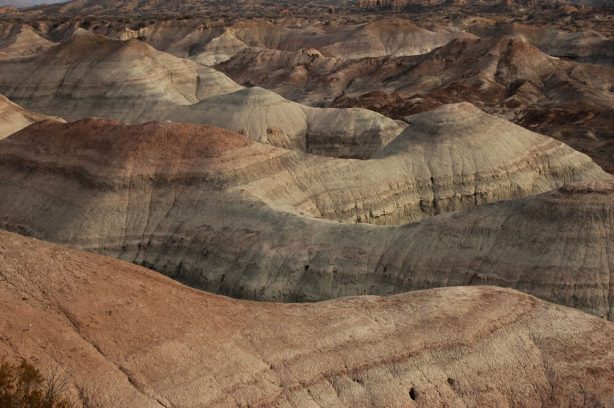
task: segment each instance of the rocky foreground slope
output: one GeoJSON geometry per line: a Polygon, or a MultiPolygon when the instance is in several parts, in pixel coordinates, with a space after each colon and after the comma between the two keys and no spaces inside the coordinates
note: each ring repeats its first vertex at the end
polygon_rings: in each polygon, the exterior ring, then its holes
{"type": "Polygon", "coordinates": [[[297,407],[311,406],[354,407],[380,406],[395,407],[461,405],[609,406],[614,400],[614,324],[510,290],[490,287],[434,289],[389,297],[355,297],[313,304],[275,304],[238,301],[193,290],[143,268],[91,254],[83,253],[0,231],[0,356],[10,359],[24,357],[49,370],[59,365],[67,376],[103,406],[125,407],[254,406],[297,407]]]}
{"type": "Polygon", "coordinates": [[[614,193],[611,178],[586,157],[555,141],[495,119],[467,105],[456,105],[420,116],[408,130],[370,160],[345,160],[308,155],[253,142],[240,135],[204,126],[164,123],[131,126],[98,119],[66,124],[38,123],[0,142],[0,224],[3,228],[140,263],[200,288],[246,298],[284,300],[314,300],[353,294],[380,294],[451,285],[494,284],[518,288],[543,298],[613,319],[613,257],[614,193]],[[394,227],[351,224],[358,221],[375,223],[416,221],[445,211],[473,208],[466,211],[436,216],[416,224],[394,227]],[[545,194],[488,205],[477,205],[551,190],[545,194]],[[479,125],[454,113],[472,111],[479,125]],[[351,223],[344,224],[312,217],[316,216],[351,223]]]}

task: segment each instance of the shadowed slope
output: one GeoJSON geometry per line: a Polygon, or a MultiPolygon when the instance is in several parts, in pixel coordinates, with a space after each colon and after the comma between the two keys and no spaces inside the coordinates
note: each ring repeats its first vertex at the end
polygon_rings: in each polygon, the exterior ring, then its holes
{"type": "Polygon", "coordinates": [[[10,358],[23,357],[37,361],[42,367],[58,364],[80,383],[96,391],[94,395],[102,404],[120,407],[246,406],[302,407],[307,405],[341,407],[445,405],[501,405],[526,404],[547,406],[574,405],[606,405],[612,402],[614,375],[614,325],[567,308],[551,305],[515,291],[487,287],[438,289],[382,298],[374,297],[350,298],[309,305],[273,304],[237,301],[192,290],[147,270],[123,262],[71,250],[0,231],[0,355],[10,358]]]}
{"type": "Polygon", "coordinates": [[[611,179],[586,157],[555,141],[506,124],[466,105],[455,105],[418,117],[405,135],[384,150],[381,158],[363,161],[326,158],[298,153],[248,141],[245,137],[207,126],[154,123],[130,126],[94,119],[67,125],[36,124],[0,143],[0,222],[5,228],[144,264],[197,287],[257,299],[320,299],[350,294],[380,294],[445,285],[492,283],[520,288],[538,296],[605,316],[612,316],[612,202],[611,179]],[[358,216],[375,223],[422,219],[433,214],[475,206],[474,210],[438,216],[417,224],[400,227],[351,226],[312,218],[308,214],[353,223],[358,216]],[[479,204],[551,190],[573,181],[595,186],[573,195],[551,193],[485,206],[479,204]],[[455,117],[460,112],[471,112],[489,138],[468,132],[455,117]]]}

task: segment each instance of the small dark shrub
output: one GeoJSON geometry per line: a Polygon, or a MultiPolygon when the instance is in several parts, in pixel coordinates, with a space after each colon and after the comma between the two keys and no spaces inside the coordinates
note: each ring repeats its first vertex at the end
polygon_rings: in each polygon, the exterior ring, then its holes
{"type": "Polygon", "coordinates": [[[73,404],[69,400],[64,398],[61,394],[63,390],[58,385],[57,381],[49,381],[44,378],[41,373],[36,367],[24,360],[17,364],[2,363],[0,366],[0,407],[5,408],[72,408],[73,404]]]}

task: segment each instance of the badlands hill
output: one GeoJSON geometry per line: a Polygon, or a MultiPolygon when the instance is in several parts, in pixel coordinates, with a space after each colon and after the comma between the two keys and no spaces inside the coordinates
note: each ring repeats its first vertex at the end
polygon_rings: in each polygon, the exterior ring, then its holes
{"type": "Polygon", "coordinates": [[[13,24],[0,24],[0,59],[4,58],[29,56],[43,51],[56,44],[44,38],[31,27],[27,25],[13,24]]]}
{"type": "Polygon", "coordinates": [[[436,12],[429,14],[380,16],[376,17],[357,14],[350,17],[340,17],[333,19],[301,18],[251,19],[239,18],[229,22],[214,20],[157,18],[132,22],[122,19],[97,20],[89,18],[84,20],[74,19],[59,24],[41,24],[37,26],[49,37],[59,41],[79,27],[86,27],[93,32],[112,38],[124,40],[137,38],[148,43],[157,49],[181,57],[194,59],[207,65],[225,60],[246,47],[284,51],[295,51],[313,48],[328,56],[343,58],[414,55],[428,52],[453,40],[478,36],[484,38],[497,38],[505,35],[523,39],[547,54],[579,61],[610,64],[612,53],[611,29],[607,27],[608,19],[586,13],[574,17],[571,28],[568,20],[556,21],[562,17],[546,12],[544,17],[536,10],[532,10],[533,21],[543,19],[548,22],[528,24],[519,23],[516,19],[497,13],[489,18],[471,14],[451,20],[441,19],[446,13],[436,12]]]}
{"type": "Polygon", "coordinates": [[[612,65],[614,61],[614,39],[606,32],[602,32],[589,28],[583,30],[565,31],[558,27],[549,25],[532,25],[513,22],[505,24],[491,24],[469,23],[465,29],[481,37],[494,37],[505,35],[523,39],[547,54],[552,56],[570,59],[576,61],[612,65]]]}
{"type": "Polygon", "coordinates": [[[168,115],[168,119],[180,122],[208,124],[226,128],[246,135],[256,141],[290,149],[305,151],[309,153],[338,157],[368,158],[378,149],[384,146],[397,136],[407,126],[402,122],[397,122],[368,110],[355,108],[341,109],[331,108],[327,109],[313,108],[287,100],[275,93],[258,87],[241,89],[236,92],[207,98],[196,104],[178,107],[168,115]]]}
{"type": "MultiPolygon", "coordinates": [[[[273,94],[266,96],[269,122],[259,117],[261,110],[247,103],[254,95],[235,84],[229,78],[193,62],[213,64],[241,84],[269,89],[292,101],[316,107],[367,108],[397,120],[448,103],[468,101],[534,131],[550,135],[587,154],[608,171],[613,173],[614,136],[612,132],[614,68],[606,65],[585,64],[567,60],[595,61],[608,60],[609,34],[582,27],[571,33],[554,24],[530,26],[492,19],[474,17],[455,22],[433,23],[420,27],[402,18],[384,18],[363,22],[353,22],[293,18],[273,20],[257,19],[225,22],[194,19],[129,22],[88,20],[59,23],[40,22],[35,33],[29,26],[14,24],[4,25],[39,37],[43,35],[58,42],[72,36],[86,37],[81,25],[96,33],[126,41],[114,41],[100,36],[89,38],[90,46],[75,46],[71,40],[36,57],[0,62],[0,91],[26,108],[74,120],[93,116],[138,122],[167,119],[172,111],[173,119],[220,125],[246,134],[256,141],[280,142],[279,146],[332,156],[365,158],[403,129],[384,117],[360,111],[339,113],[339,117],[328,112],[308,122],[297,105],[293,118],[282,117],[275,105],[290,105],[273,94]],[[317,135],[310,139],[304,130],[324,121],[336,126],[325,131],[345,139],[337,146],[317,135]],[[346,119],[357,123],[363,134],[347,133],[346,119]],[[51,61],[53,73],[51,81],[39,72],[51,61]],[[229,103],[244,107],[240,112],[218,108],[229,103]],[[176,58],[135,41],[136,37],[157,49],[181,57],[176,58]],[[61,50],[68,64],[52,56],[61,50]],[[98,50],[118,50],[106,56],[98,50]],[[366,140],[365,149],[356,148],[366,140]],[[218,113],[206,110],[213,105],[218,113]],[[91,57],[81,61],[82,53],[91,57]],[[374,127],[360,127],[369,122],[374,127]]],[[[600,24],[596,16],[594,27],[604,29],[600,24]]]]}
{"type": "MultiPolygon", "coordinates": [[[[427,109],[436,104],[455,102],[465,100],[483,106],[493,112],[520,120],[530,111],[556,112],[559,119],[572,112],[570,121],[597,122],[595,116],[608,115],[614,103],[612,92],[614,69],[606,66],[577,63],[549,56],[520,38],[496,37],[489,39],[469,39],[455,40],[440,48],[424,55],[398,58],[369,58],[350,61],[338,58],[328,58],[313,50],[286,52],[250,48],[242,50],[229,60],[216,66],[237,81],[269,88],[291,99],[316,104],[344,106],[366,106],[398,118],[427,109]]],[[[549,123],[547,119],[529,124],[547,127],[549,123]]],[[[594,126],[596,133],[609,133],[607,128],[594,126]]]]}
{"type": "Polygon", "coordinates": [[[473,206],[479,204],[544,192],[575,181],[597,180],[610,177],[586,156],[558,142],[482,112],[470,104],[455,104],[416,116],[411,126],[384,148],[378,151],[372,160],[353,160],[321,157],[254,143],[243,149],[231,149],[215,161],[195,161],[190,168],[183,169],[181,149],[173,156],[163,147],[177,143],[197,152],[207,146],[208,140],[234,139],[241,136],[209,127],[175,123],[152,123],[131,126],[109,121],[87,120],[65,125],[46,123],[31,127],[0,144],[1,152],[9,167],[11,162],[56,162],[61,169],[64,160],[84,166],[85,174],[90,174],[89,165],[96,156],[85,159],[81,156],[83,149],[100,156],[93,162],[109,163],[105,155],[113,156],[112,167],[99,169],[111,173],[121,169],[117,179],[109,178],[111,184],[123,184],[125,165],[140,177],[157,177],[159,172],[170,181],[176,178],[174,161],[179,161],[183,173],[208,175],[202,179],[208,184],[228,188],[240,187],[244,192],[274,205],[342,222],[401,223],[419,220],[430,215],[473,206]],[[164,150],[166,155],[150,163],[146,158],[152,153],[156,158],[164,150]],[[32,144],[47,147],[34,151],[26,147],[32,144]],[[157,143],[145,149],[138,143],[157,143]],[[147,167],[131,164],[135,159],[147,167]],[[253,168],[245,172],[245,164],[253,168]],[[105,141],[100,147],[97,141],[105,141]]]}
{"type": "Polygon", "coordinates": [[[181,57],[190,58],[209,63],[224,60],[245,47],[287,51],[314,48],[326,55],[342,58],[413,55],[428,52],[453,40],[478,36],[487,39],[506,35],[523,39],[547,54],[585,62],[611,64],[613,34],[608,16],[588,12],[575,15],[570,25],[570,16],[562,16],[553,11],[531,9],[531,19],[519,24],[519,16],[502,14],[497,12],[472,14],[472,10],[456,9],[452,18],[440,10],[421,10],[413,14],[376,15],[356,13],[352,15],[318,18],[316,14],[303,18],[294,17],[246,19],[244,15],[230,21],[196,18],[173,19],[168,16],[149,19],[85,19],[74,18],[57,24],[44,23],[37,26],[48,36],[58,41],[79,27],[85,27],[98,34],[117,39],[141,39],[157,49],[181,57]]]}
{"type": "MultiPolygon", "coordinates": [[[[75,19],[37,24],[37,33],[55,41],[64,40],[82,26],[98,34],[121,40],[138,39],[161,51],[215,67],[246,87],[258,86],[275,92],[292,101],[317,107],[366,108],[397,119],[444,104],[467,101],[530,129],[554,137],[589,155],[608,171],[613,173],[614,137],[612,130],[613,105],[612,30],[608,15],[583,11],[569,16],[553,10],[531,10],[530,16],[497,12],[472,14],[471,8],[455,10],[456,17],[427,9],[408,15],[380,16],[357,13],[327,18],[296,18],[215,20],[158,18],[148,19],[75,19]]],[[[100,114],[94,109],[71,119],[99,116],[132,121],[165,120],[161,113],[172,110],[161,101],[159,107],[123,110],[134,114],[100,114]]],[[[27,108],[65,117],[68,112],[55,112],[62,104],[60,100],[49,101],[50,106],[31,106],[5,88],[23,82],[20,76],[1,87],[3,92],[27,108]]],[[[261,133],[249,136],[264,141],[277,132],[274,126],[259,127],[261,133]]],[[[137,72],[143,61],[124,58],[124,70],[137,72]]],[[[294,128],[287,128],[278,140],[294,139],[294,128]]],[[[24,66],[12,64],[2,70],[22,72],[24,66]]],[[[97,97],[106,101],[114,96],[101,94],[97,97]]],[[[67,103],[72,111],[82,105],[67,103]]],[[[60,90],[60,94],[74,94],[71,90],[60,90]]],[[[114,106],[123,106],[115,100],[109,103],[114,106]]],[[[77,73],[88,67],[74,67],[77,73]]],[[[350,157],[365,157],[359,152],[350,157]]],[[[164,78],[162,84],[174,81],[164,78]]],[[[139,95],[141,89],[130,90],[139,95]]]]}
{"type": "Polygon", "coordinates": [[[72,120],[87,116],[111,117],[124,120],[146,120],[159,118],[163,113],[177,105],[194,103],[206,96],[211,96],[240,89],[239,85],[213,69],[157,51],[145,44],[136,40],[124,42],[111,40],[80,30],[68,41],[31,58],[0,61],[0,88],[4,94],[23,106],[33,110],[56,115],[72,120]]]}
{"type": "Polygon", "coordinates": [[[417,117],[409,129],[370,160],[348,160],[309,155],[254,142],[221,129],[186,124],[156,123],[130,126],[108,121],[90,120],[68,124],[38,123],[0,142],[0,225],[6,229],[136,262],[200,288],[246,298],[284,300],[313,300],[355,294],[383,294],[448,285],[495,284],[519,288],[542,298],[612,318],[612,255],[613,201],[612,179],[585,156],[558,142],[487,115],[468,105],[453,105],[417,117]],[[352,224],[356,222],[380,224],[410,222],[460,208],[468,211],[440,215],[415,224],[399,227],[352,224]],[[476,205],[553,190],[542,195],[484,206],[476,205]],[[576,181],[575,187],[560,187],[576,181]]]}
{"type": "Polygon", "coordinates": [[[454,42],[423,57],[367,59],[349,62],[342,59],[325,57],[314,50],[288,51],[268,50],[251,48],[242,50],[229,60],[217,66],[238,82],[266,87],[290,99],[315,106],[362,107],[377,111],[394,118],[403,118],[410,114],[425,111],[441,104],[469,100],[490,112],[508,118],[525,127],[557,138],[588,154],[607,170],[613,172],[614,136],[612,125],[614,100],[609,88],[613,86],[614,70],[610,67],[576,63],[549,57],[522,41],[507,38],[499,41],[454,42]]]}
{"type": "Polygon", "coordinates": [[[511,117],[520,117],[530,108],[570,110],[608,111],[614,102],[610,90],[613,85],[614,69],[605,66],[577,63],[548,56],[522,39],[509,37],[497,37],[489,39],[467,39],[455,40],[425,55],[395,58],[391,57],[348,60],[326,57],[314,51],[285,52],[257,49],[245,49],[217,67],[237,81],[269,88],[291,99],[306,100],[313,104],[334,102],[340,106],[360,106],[361,99],[393,117],[400,118],[420,110],[420,104],[430,99],[439,103],[467,101],[504,113],[511,117]],[[388,106],[380,100],[380,105],[363,97],[375,91],[396,95],[401,98],[388,106]],[[296,88],[305,88],[309,91],[298,92],[296,88]]]}
{"type": "Polygon", "coordinates": [[[120,41],[108,39],[80,30],[71,39],[45,52],[29,58],[0,61],[0,71],[7,74],[0,76],[0,89],[13,100],[30,109],[67,118],[72,120],[94,116],[141,123],[150,120],[172,119],[187,122],[213,124],[244,133],[254,140],[271,143],[286,148],[334,156],[366,158],[401,132],[406,126],[380,114],[363,109],[324,109],[312,108],[288,101],[273,92],[262,89],[244,89],[220,72],[197,63],[161,52],[137,40],[120,41]]]}
{"type": "Polygon", "coordinates": [[[378,406],[399,407],[454,405],[534,405],[553,407],[567,404],[599,406],[612,404],[614,392],[614,324],[567,308],[556,306],[511,290],[490,287],[434,289],[389,297],[355,297],[313,304],[274,304],[239,301],[192,290],[143,268],[91,254],[83,253],[0,231],[0,356],[7,358],[28,358],[43,367],[59,366],[79,387],[91,390],[99,405],[120,407],[257,406],[301,407],[307,406],[356,407],[378,406]]]}
{"type": "Polygon", "coordinates": [[[138,38],[161,50],[183,57],[202,59],[220,46],[225,50],[219,54],[225,54],[230,57],[237,51],[246,47],[292,51],[311,48],[318,49],[323,55],[349,59],[389,55],[398,56],[423,54],[443,45],[456,38],[473,38],[473,35],[454,28],[437,26],[429,29],[419,26],[406,19],[390,18],[364,23],[329,24],[314,19],[274,20],[240,20],[232,24],[222,26],[195,20],[178,23],[160,22],[145,25],[135,30],[129,28],[123,29],[116,25],[101,26],[95,31],[110,37],[119,36],[123,39],[138,38]]]}
{"type": "Polygon", "coordinates": [[[46,120],[61,120],[57,118],[53,118],[28,111],[13,103],[4,96],[0,95],[0,140],[36,122],[46,120]]]}
{"type": "MultiPolygon", "coordinates": [[[[581,97],[580,103],[604,107],[611,104],[613,96],[609,91],[613,81],[612,68],[596,65],[580,64],[548,56],[522,39],[507,37],[500,37],[489,40],[481,39],[456,40],[426,55],[395,62],[400,63],[404,71],[402,76],[384,69],[379,76],[383,88],[407,94],[436,93],[452,87],[474,91],[467,95],[469,101],[481,97],[485,105],[494,98],[506,98],[498,102],[510,105],[513,101],[518,105],[530,103],[533,99],[542,103],[562,104],[572,102],[574,98],[581,97]],[[429,76],[424,75],[428,71],[429,76]]],[[[373,78],[366,78],[345,89],[345,95],[364,92],[364,86],[372,83],[373,78]]]]}

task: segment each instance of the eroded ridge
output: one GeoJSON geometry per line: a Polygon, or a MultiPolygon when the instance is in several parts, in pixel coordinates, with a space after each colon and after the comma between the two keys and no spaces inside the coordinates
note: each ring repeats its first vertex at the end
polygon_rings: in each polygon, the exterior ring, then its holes
{"type": "Polygon", "coordinates": [[[506,124],[467,105],[456,105],[416,118],[408,130],[381,152],[381,156],[370,160],[344,160],[308,155],[250,141],[244,136],[208,126],[165,123],[127,125],[111,121],[91,120],[67,124],[38,123],[0,142],[1,171],[0,220],[4,228],[129,260],[152,268],[194,286],[239,297],[274,300],[315,300],[355,294],[386,294],[440,286],[494,284],[518,288],[542,298],[612,318],[611,269],[612,205],[611,178],[583,155],[551,139],[506,124]],[[359,211],[366,207],[374,219],[378,208],[369,198],[386,199],[386,188],[394,190],[400,183],[396,177],[408,184],[408,194],[394,196],[395,203],[406,199],[406,208],[414,209],[405,220],[424,219],[414,225],[387,227],[333,222],[312,217],[327,203],[318,197],[348,197],[342,206],[330,205],[333,220],[347,208],[359,211]],[[495,189],[482,195],[482,199],[458,200],[456,208],[444,207],[443,193],[437,191],[449,181],[452,194],[460,194],[473,183],[495,189]],[[416,183],[412,151],[419,157],[431,154],[430,164],[447,161],[451,165],[432,168],[443,175],[434,177],[427,167],[417,190],[411,190],[416,183]],[[459,125],[454,112],[467,110],[478,116],[486,134],[473,133],[459,125]],[[459,151],[476,151],[476,158],[495,144],[491,160],[465,160],[459,151]],[[443,176],[445,171],[475,171],[474,165],[485,170],[480,176],[443,176]],[[584,187],[560,187],[571,182],[581,183],[601,192],[583,191],[584,187]],[[438,195],[437,199],[419,200],[423,190],[438,195]],[[503,179],[515,187],[514,194],[505,193],[503,179]],[[460,129],[446,137],[448,125],[460,129]],[[430,216],[451,209],[463,211],[430,216]],[[510,201],[477,205],[506,198],[510,201]],[[525,181],[531,190],[519,189],[525,181]],[[576,188],[577,194],[560,193],[576,188]],[[553,190],[533,197],[525,195],[553,190]],[[309,207],[310,201],[324,205],[309,207]]]}

